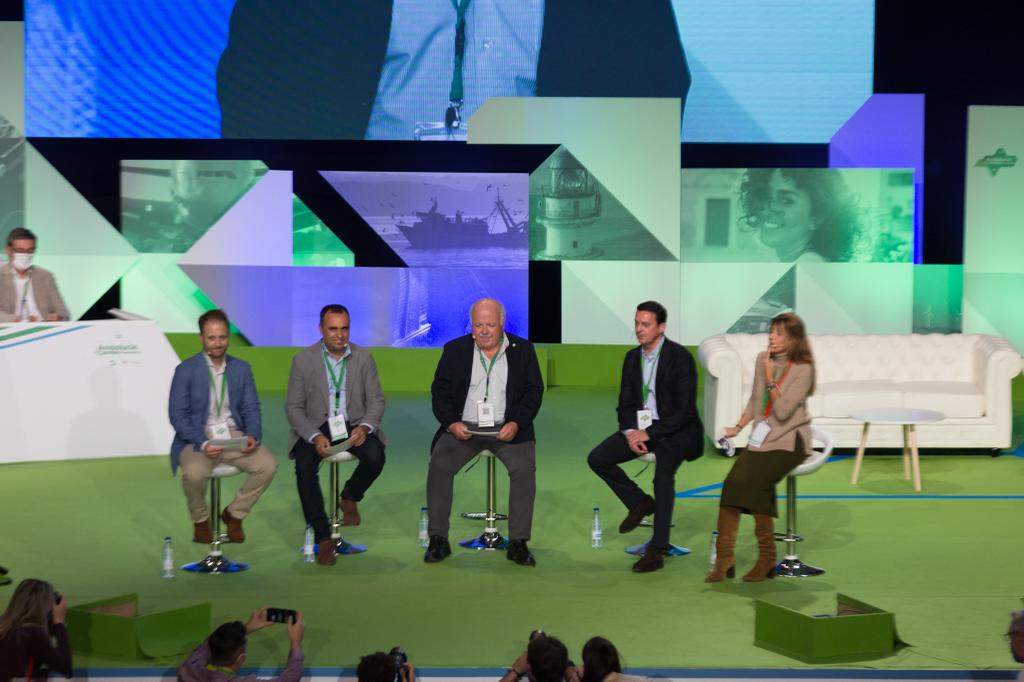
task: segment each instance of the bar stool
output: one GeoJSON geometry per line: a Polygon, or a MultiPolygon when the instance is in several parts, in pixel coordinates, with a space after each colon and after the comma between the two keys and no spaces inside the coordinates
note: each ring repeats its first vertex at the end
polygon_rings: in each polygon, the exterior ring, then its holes
{"type": "Polygon", "coordinates": [[[186,564],[181,569],[193,572],[218,574],[240,572],[248,569],[250,564],[233,561],[224,556],[221,548],[221,544],[228,541],[226,534],[221,532],[220,498],[221,494],[221,479],[239,474],[241,470],[234,466],[227,464],[218,464],[213,469],[210,480],[210,519],[212,527],[212,540],[209,553],[205,558],[197,562],[186,564]]]}
{"type": "Polygon", "coordinates": [[[830,434],[819,428],[812,427],[811,431],[813,444],[811,451],[803,462],[792,470],[787,476],[786,515],[787,532],[780,538],[785,544],[785,556],[776,569],[776,574],[783,577],[809,577],[823,574],[826,570],[802,563],[796,552],[796,543],[803,539],[796,533],[797,477],[811,474],[820,469],[827,461],[834,447],[834,442],[830,434]],[[820,449],[815,449],[814,444],[820,444],[820,449]]]}
{"type": "Polygon", "coordinates": [[[459,545],[466,548],[476,549],[497,550],[507,548],[508,540],[502,536],[497,526],[497,521],[507,519],[506,515],[498,514],[496,510],[496,458],[493,453],[487,450],[482,450],[478,456],[484,458],[487,466],[486,483],[486,511],[482,513],[485,524],[484,530],[481,535],[460,541],[459,545]]]}
{"type": "Polygon", "coordinates": [[[342,518],[343,516],[340,505],[340,463],[344,462],[357,461],[356,457],[346,449],[324,459],[330,464],[330,486],[333,503],[333,510],[331,520],[331,534],[332,540],[335,544],[335,555],[345,555],[361,553],[367,551],[367,546],[346,541],[341,535],[342,518]]]}
{"type": "MultiPolygon", "coordinates": [[[[681,556],[691,553],[690,549],[673,544],[671,544],[666,556],[681,556]]],[[[639,556],[644,554],[650,542],[649,541],[642,544],[626,548],[624,551],[629,554],[639,556]]],[[[649,452],[636,458],[648,464],[644,470],[652,464],[656,464],[656,452],[649,452]]],[[[641,521],[640,526],[653,527],[653,515],[641,521]]],[[[675,527],[673,522],[670,527],[675,527]]]]}

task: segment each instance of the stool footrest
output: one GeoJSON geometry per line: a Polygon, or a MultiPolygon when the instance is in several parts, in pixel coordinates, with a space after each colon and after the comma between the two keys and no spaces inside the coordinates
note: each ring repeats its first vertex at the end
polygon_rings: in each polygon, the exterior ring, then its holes
{"type": "MultiPolygon", "coordinates": [[[[488,512],[461,512],[460,517],[471,520],[483,520],[487,519],[489,515],[488,512]]],[[[493,516],[494,519],[502,521],[508,520],[507,514],[495,512],[493,516]]]]}

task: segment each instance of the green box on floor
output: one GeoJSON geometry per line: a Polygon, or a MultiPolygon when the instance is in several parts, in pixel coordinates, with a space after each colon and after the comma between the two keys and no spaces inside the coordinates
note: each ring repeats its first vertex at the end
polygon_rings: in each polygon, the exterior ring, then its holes
{"type": "Polygon", "coordinates": [[[896,632],[894,614],[838,593],[836,615],[808,615],[779,604],[760,599],[755,601],[755,645],[805,662],[850,661],[877,658],[892,654],[896,647],[903,645],[896,632]]]}
{"type": "Polygon", "coordinates": [[[68,608],[66,619],[72,649],[79,654],[107,655],[133,659],[175,656],[191,650],[209,634],[211,625],[212,605],[207,602],[160,612],[140,615],[138,611],[138,594],[128,594],[68,608]]]}

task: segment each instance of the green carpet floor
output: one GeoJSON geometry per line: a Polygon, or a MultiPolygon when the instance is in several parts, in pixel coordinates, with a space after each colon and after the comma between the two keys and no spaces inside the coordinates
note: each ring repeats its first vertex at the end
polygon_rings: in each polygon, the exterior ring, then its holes
{"type": "MultiPolygon", "coordinates": [[[[305,611],[307,666],[353,667],[361,654],[401,644],[418,667],[508,666],[533,628],[563,637],[574,656],[588,637],[599,633],[616,642],[630,667],[805,667],[799,662],[753,646],[753,599],[767,597],[814,615],[832,610],[837,590],[895,613],[900,636],[912,646],[866,665],[883,668],[1004,668],[1012,665],[1001,634],[1024,592],[1021,520],[1024,509],[1024,458],[1019,456],[949,455],[923,457],[924,494],[914,495],[896,456],[872,456],[865,464],[860,486],[850,486],[851,458],[834,461],[800,483],[801,555],[806,561],[827,568],[827,575],[812,579],[706,585],[709,539],[718,509],[715,491],[688,497],[686,492],[721,482],[732,461],[712,453],[680,468],[673,540],[694,550],[653,575],[633,575],[624,548],[645,540],[643,529],[622,537],[614,531],[625,510],[585,465],[586,452],[613,428],[615,390],[558,388],[549,390],[538,423],[538,491],[532,547],[539,564],[533,569],[515,566],[501,554],[457,549],[448,561],[425,566],[416,534],[434,422],[426,395],[390,394],[384,427],[391,440],[386,469],[361,506],[364,524],[345,535],[371,547],[365,555],[342,557],[333,569],[303,563],[298,552],[304,530],[292,470],[284,451],[283,395],[264,395],[266,441],[282,463],[276,479],[246,524],[248,543],[226,547],[230,558],[253,563],[250,572],[228,576],[199,576],[179,571],[173,581],[159,578],[162,537],[174,536],[177,564],[203,557],[206,548],[188,543],[191,529],[178,479],[171,479],[167,456],[5,465],[0,476],[1,562],[12,569],[15,579],[32,576],[49,578],[74,603],[138,591],[144,612],[207,599],[214,604],[214,623],[244,617],[261,604],[305,611]],[[607,531],[603,549],[588,546],[592,506],[601,506],[607,531]]],[[[247,665],[279,665],[286,657],[285,633],[271,628],[252,636],[247,665]]],[[[483,506],[483,466],[456,478],[456,510],[483,506]]],[[[751,520],[745,518],[738,550],[739,568],[744,571],[756,559],[751,520]]],[[[479,533],[482,523],[453,518],[452,541],[479,533]]],[[[142,662],[78,657],[75,666],[140,666],[142,662]]],[[[499,465],[499,500],[507,494],[507,480],[499,465]]],[[[1018,416],[1015,443],[1019,445],[1024,426],[1018,416]]],[[[238,483],[227,481],[224,495],[231,495],[238,483]]],[[[638,479],[649,488],[652,469],[638,479]]],[[[11,586],[0,588],[0,601],[5,601],[11,586]]]]}

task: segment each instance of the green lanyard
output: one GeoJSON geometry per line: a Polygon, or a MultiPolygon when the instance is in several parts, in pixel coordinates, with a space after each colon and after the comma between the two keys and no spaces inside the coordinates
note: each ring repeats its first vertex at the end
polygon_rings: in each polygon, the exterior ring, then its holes
{"type": "Polygon", "coordinates": [[[456,122],[460,122],[462,105],[464,100],[463,75],[463,63],[465,51],[465,16],[471,0],[451,0],[456,13],[453,71],[449,95],[449,106],[446,112],[445,121],[447,127],[452,128],[456,122]]]}
{"type": "Polygon", "coordinates": [[[642,396],[643,406],[646,408],[648,398],[650,391],[650,382],[654,379],[658,362],[663,345],[663,342],[651,362],[650,361],[651,369],[649,376],[645,371],[647,363],[646,357],[640,356],[643,362],[642,369],[642,376],[645,376],[644,382],[642,386],[642,396]]]}
{"type": "Polygon", "coordinates": [[[335,401],[334,408],[334,415],[339,414],[341,391],[344,386],[344,382],[347,371],[347,367],[348,357],[344,357],[341,362],[340,376],[335,374],[332,363],[326,350],[323,350],[324,358],[334,392],[335,401]]]}
{"type": "Polygon", "coordinates": [[[232,677],[237,676],[237,673],[233,669],[222,666],[211,664],[207,664],[206,667],[207,670],[213,672],[220,672],[228,675],[232,677]]]}
{"type": "MultiPolygon", "coordinates": [[[[19,316],[19,320],[23,318],[27,321],[29,317],[26,304],[28,296],[32,283],[32,270],[30,270],[28,277],[23,290],[18,312],[19,316]]],[[[18,275],[16,271],[14,277],[17,279],[18,275]]]]}
{"type": "MultiPolygon", "coordinates": [[[[214,405],[217,418],[221,418],[225,398],[225,394],[228,382],[225,367],[225,372],[221,382],[219,399],[215,399],[214,405]]],[[[212,367],[208,367],[210,383],[216,397],[217,390],[214,373],[212,367]]]]}
{"type": "Polygon", "coordinates": [[[477,349],[480,362],[485,372],[486,377],[484,402],[487,402],[489,395],[489,381],[491,370],[501,354],[501,348],[499,347],[495,354],[491,359],[489,366],[482,352],[479,348],[477,349]]]}

